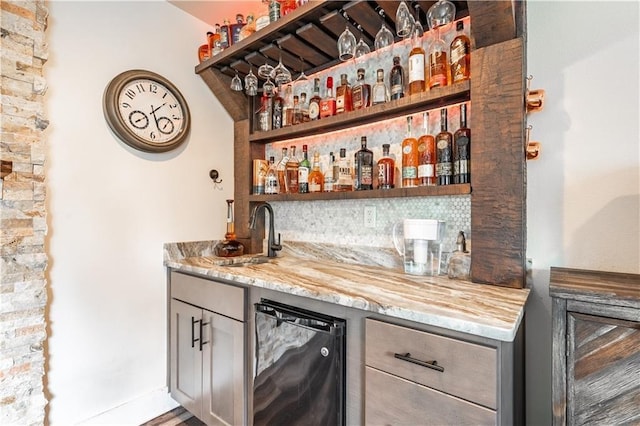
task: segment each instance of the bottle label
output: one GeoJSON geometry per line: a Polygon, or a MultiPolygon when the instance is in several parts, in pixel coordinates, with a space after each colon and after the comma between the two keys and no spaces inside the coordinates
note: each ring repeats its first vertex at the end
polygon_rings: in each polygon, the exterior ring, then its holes
{"type": "Polygon", "coordinates": [[[277,194],[278,192],[278,182],[277,177],[275,174],[271,174],[267,176],[265,184],[265,194],[277,194]]]}
{"type": "Polygon", "coordinates": [[[360,187],[365,186],[371,186],[373,183],[373,170],[371,165],[361,165],[360,170],[360,187]]]}
{"type": "Polygon", "coordinates": [[[455,45],[453,49],[451,49],[451,63],[455,63],[459,61],[464,58],[464,56],[468,53],[466,44],[464,42],[460,42],[455,45]]]}
{"type": "Polygon", "coordinates": [[[418,174],[417,167],[413,166],[409,166],[407,167],[402,167],[402,178],[405,179],[414,179],[418,177],[418,174]]]}
{"type": "Polygon", "coordinates": [[[298,184],[304,184],[308,183],[309,169],[306,167],[299,167],[298,172],[298,184]]]}
{"type": "Polygon", "coordinates": [[[364,105],[363,99],[362,86],[355,86],[352,92],[352,100],[354,109],[361,109],[364,105]]]}
{"type": "Polygon", "coordinates": [[[420,81],[425,81],[425,65],[424,54],[415,54],[409,57],[409,82],[420,81]]]}
{"type": "Polygon", "coordinates": [[[452,174],[452,163],[448,162],[444,162],[446,163],[437,163],[436,166],[436,175],[439,176],[451,176],[452,174]]]}
{"type": "Polygon", "coordinates": [[[412,149],[411,145],[409,143],[402,148],[402,153],[407,155],[411,153],[412,149]]]}
{"type": "Polygon", "coordinates": [[[336,98],[336,111],[337,113],[346,111],[345,110],[345,96],[343,95],[338,95],[336,98]]]}
{"type": "Polygon", "coordinates": [[[424,164],[418,166],[418,176],[419,178],[428,177],[434,177],[434,165],[432,164],[424,164]]]}
{"type": "Polygon", "coordinates": [[[311,102],[309,105],[309,117],[311,120],[315,120],[319,118],[320,114],[320,107],[319,103],[315,102],[311,102]]]}
{"type": "Polygon", "coordinates": [[[274,129],[278,129],[282,127],[282,117],[283,119],[282,112],[282,103],[278,102],[274,102],[272,114],[272,128],[274,129]]]}
{"type": "Polygon", "coordinates": [[[310,182],[309,185],[309,192],[320,192],[321,190],[321,186],[319,182],[310,182]]]}
{"type": "Polygon", "coordinates": [[[378,187],[383,187],[388,188],[393,186],[392,178],[392,172],[390,164],[380,163],[382,164],[378,164],[378,187]]]}
{"type": "Polygon", "coordinates": [[[403,97],[404,94],[403,87],[401,84],[395,84],[391,86],[391,94],[392,98],[396,98],[403,97]]]}

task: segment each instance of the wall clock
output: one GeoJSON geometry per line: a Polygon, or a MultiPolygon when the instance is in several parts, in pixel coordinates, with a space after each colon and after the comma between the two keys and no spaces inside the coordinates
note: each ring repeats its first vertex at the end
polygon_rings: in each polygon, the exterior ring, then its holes
{"type": "Polygon", "coordinates": [[[122,73],[113,78],[105,89],[103,100],[103,109],[106,121],[113,132],[124,142],[134,148],[142,151],[155,153],[168,151],[177,147],[185,141],[190,129],[190,115],[187,103],[178,89],[167,79],[155,73],[144,70],[130,70],[122,73]]]}

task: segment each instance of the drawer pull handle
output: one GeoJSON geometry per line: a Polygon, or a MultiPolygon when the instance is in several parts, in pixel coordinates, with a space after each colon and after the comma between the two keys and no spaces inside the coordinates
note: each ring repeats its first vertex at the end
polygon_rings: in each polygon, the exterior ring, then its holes
{"type": "Polygon", "coordinates": [[[441,372],[444,372],[444,368],[438,365],[436,360],[430,361],[422,361],[411,357],[411,353],[400,354],[395,352],[394,357],[398,359],[412,363],[428,368],[441,372]]]}

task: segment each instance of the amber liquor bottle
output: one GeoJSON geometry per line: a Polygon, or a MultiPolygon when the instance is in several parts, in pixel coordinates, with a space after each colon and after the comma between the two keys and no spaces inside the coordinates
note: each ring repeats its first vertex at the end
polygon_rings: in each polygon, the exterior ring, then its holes
{"type": "Polygon", "coordinates": [[[353,109],[356,110],[362,109],[370,106],[371,98],[371,86],[365,83],[365,69],[359,68],[357,71],[357,80],[352,90],[352,95],[353,109]]]}
{"type": "Polygon", "coordinates": [[[396,55],[393,59],[393,66],[390,72],[390,99],[395,100],[404,97],[404,84],[405,86],[404,70],[400,63],[400,57],[396,55]]]}
{"type": "Polygon", "coordinates": [[[435,136],[436,148],[436,169],[437,185],[448,185],[453,183],[453,167],[452,163],[453,147],[453,136],[447,129],[447,109],[443,108],[441,111],[441,131],[435,136]]]}
{"type": "Polygon", "coordinates": [[[422,133],[418,140],[419,161],[418,172],[419,186],[431,186],[436,185],[435,167],[436,161],[436,153],[435,140],[434,136],[429,133],[429,112],[423,112],[423,128],[422,133]]]}
{"type": "Polygon", "coordinates": [[[288,154],[288,150],[285,146],[282,149],[282,155],[276,167],[278,180],[279,192],[282,193],[289,193],[289,189],[287,185],[287,181],[286,174],[287,176],[286,167],[287,163],[289,160],[288,154]]]}
{"type": "Polygon", "coordinates": [[[471,134],[470,130],[467,126],[467,104],[460,104],[460,128],[454,133],[453,146],[453,169],[454,183],[470,183],[470,154],[471,134]]]}
{"type": "Polygon", "coordinates": [[[284,94],[284,99],[282,115],[282,127],[287,127],[293,125],[294,112],[293,93],[292,84],[287,84],[284,94]]]}
{"type": "Polygon", "coordinates": [[[296,146],[292,145],[290,148],[290,157],[286,164],[286,176],[287,192],[295,194],[299,192],[298,179],[298,175],[299,161],[296,157],[296,146]]]}
{"type": "Polygon", "coordinates": [[[313,121],[320,118],[320,108],[321,100],[319,88],[319,78],[314,78],[314,84],[313,95],[310,100],[308,109],[309,113],[309,119],[313,121]]]}
{"type": "Polygon", "coordinates": [[[336,114],[340,114],[346,112],[353,111],[352,94],[352,89],[348,82],[347,74],[341,74],[341,84],[337,87],[336,92],[336,114]]]}
{"type": "MultiPolygon", "coordinates": [[[[429,50],[429,67],[430,73],[429,84],[429,88],[446,86],[448,83],[448,73],[447,48],[438,34],[432,43],[429,50]]],[[[440,30],[436,30],[437,33],[440,30]]]]}
{"type": "Polygon", "coordinates": [[[320,105],[320,117],[323,118],[332,116],[336,114],[336,100],[333,93],[333,78],[328,75],[326,85],[327,89],[325,98],[321,100],[320,105]]]}
{"type": "Polygon", "coordinates": [[[470,39],[463,33],[464,25],[463,21],[458,21],[456,24],[457,35],[452,41],[450,45],[450,70],[452,83],[456,83],[470,78],[470,39]]]}
{"type": "Polygon", "coordinates": [[[361,148],[354,154],[354,190],[373,190],[373,152],[367,148],[367,140],[366,136],[361,136],[361,148]]]}
{"type": "Polygon", "coordinates": [[[419,164],[418,141],[412,134],[412,121],[413,117],[409,116],[407,119],[407,133],[401,145],[402,153],[402,187],[418,187],[418,168],[419,164]]]}
{"type": "Polygon", "coordinates": [[[383,152],[383,156],[378,160],[377,165],[378,172],[377,174],[378,178],[377,189],[390,189],[395,187],[395,161],[390,155],[390,144],[382,144],[383,152]]]}
{"type": "Polygon", "coordinates": [[[426,88],[425,77],[425,51],[422,45],[421,38],[418,31],[412,31],[412,48],[409,54],[408,68],[409,70],[408,74],[409,80],[409,94],[412,95],[418,93],[424,92],[426,88]]]}
{"type": "Polygon", "coordinates": [[[309,193],[323,192],[324,176],[321,170],[320,165],[319,153],[315,150],[313,158],[313,165],[308,177],[309,193]]]}

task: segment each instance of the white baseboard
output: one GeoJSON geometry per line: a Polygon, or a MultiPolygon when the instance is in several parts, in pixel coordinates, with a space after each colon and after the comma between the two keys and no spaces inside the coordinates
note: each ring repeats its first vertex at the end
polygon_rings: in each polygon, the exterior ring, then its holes
{"type": "Polygon", "coordinates": [[[179,406],[177,402],[171,398],[166,387],[163,387],[107,411],[80,423],[80,425],[107,425],[130,426],[137,426],[179,406]]]}

